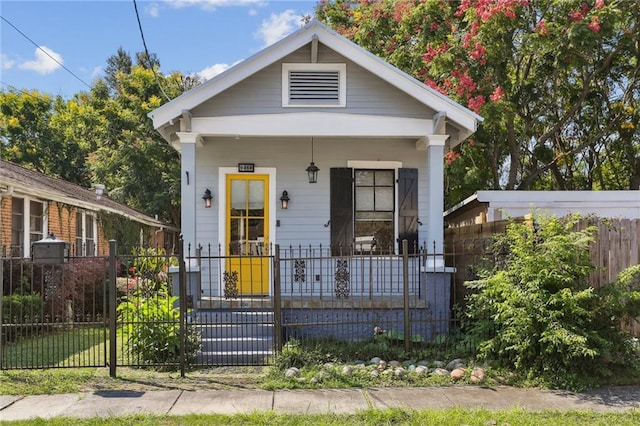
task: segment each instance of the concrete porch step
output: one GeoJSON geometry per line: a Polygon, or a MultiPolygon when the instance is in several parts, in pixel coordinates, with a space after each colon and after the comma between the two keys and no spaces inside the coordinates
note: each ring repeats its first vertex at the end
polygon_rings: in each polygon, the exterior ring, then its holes
{"type": "Polygon", "coordinates": [[[231,338],[204,338],[201,340],[202,344],[202,351],[209,353],[242,352],[255,352],[272,351],[273,347],[273,337],[233,337],[231,338]]]}
{"type": "Polygon", "coordinates": [[[191,314],[190,318],[197,324],[204,325],[225,325],[248,324],[273,324],[274,320],[274,315],[273,311],[265,310],[256,310],[252,311],[244,310],[201,310],[191,314]]]}
{"type": "Polygon", "coordinates": [[[243,337],[247,336],[254,337],[269,337],[273,335],[274,325],[271,323],[254,323],[250,324],[244,323],[225,323],[221,324],[205,324],[197,325],[197,328],[203,338],[224,338],[243,337]]]}
{"type": "Polygon", "coordinates": [[[274,352],[269,350],[264,350],[262,351],[202,351],[197,356],[197,362],[201,364],[215,366],[248,365],[266,365],[274,354],[274,352]]]}

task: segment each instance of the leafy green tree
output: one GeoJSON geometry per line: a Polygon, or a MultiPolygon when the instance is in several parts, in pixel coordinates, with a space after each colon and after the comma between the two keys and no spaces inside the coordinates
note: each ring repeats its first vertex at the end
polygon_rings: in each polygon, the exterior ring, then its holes
{"type": "Polygon", "coordinates": [[[486,120],[472,139],[446,155],[447,205],[451,205],[478,189],[606,189],[637,188],[640,153],[638,102],[640,98],[640,76],[638,66],[640,55],[640,3],[633,0],[472,0],[450,1],[435,0],[323,1],[316,8],[318,18],[360,45],[483,116],[486,120]]]}
{"type": "Polygon", "coordinates": [[[118,73],[122,73],[126,75],[130,74],[133,63],[130,55],[121,47],[119,47],[117,53],[111,56],[107,60],[107,66],[105,69],[105,80],[108,87],[112,90],[117,91],[117,85],[118,73]]]}
{"type": "Polygon", "coordinates": [[[174,73],[168,76],[141,66],[132,66],[130,74],[118,73],[116,79],[117,92],[111,95],[105,82],[97,82],[92,92],[92,96],[86,100],[92,108],[99,112],[104,125],[99,134],[100,138],[96,142],[96,149],[89,158],[90,169],[95,180],[105,185],[111,197],[151,215],[158,215],[159,219],[176,224],[180,224],[180,162],[177,152],[153,129],[152,122],[148,119],[147,114],[167,101],[165,94],[172,98],[177,96],[184,91],[183,76],[179,73],[174,73]]]}
{"type": "Polygon", "coordinates": [[[468,334],[475,341],[481,341],[478,348],[479,357],[497,363],[533,381],[557,387],[578,389],[595,385],[612,374],[614,369],[623,367],[640,369],[640,365],[633,354],[628,333],[621,331],[620,326],[622,319],[640,316],[640,282],[638,273],[623,275],[620,281],[597,290],[589,285],[589,275],[593,268],[590,259],[589,247],[597,228],[593,226],[575,231],[579,216],[570,216],[562,220],[554,217],[536,217],[535,222],[513,223],[508,226],[506,235],[499,237],[494,245],[495,261],[492,267],[482,279],[465,283],[473,292],[467,297],[466,314],[470,320],[468,334]]]}
{"type": "Polygon", "coordinates": [[[51,96],[34,91],[30,92],[12,90],[5,92],[0,92],[0,157],[36,171],[81,185],[86,185],[90,182],[84,162],[87,154],[87,147],[82,145],[74,138],[57,128],[58,117],[63,114],[71,108],[67,102],[60,97],[52,98],[51,96]]]}

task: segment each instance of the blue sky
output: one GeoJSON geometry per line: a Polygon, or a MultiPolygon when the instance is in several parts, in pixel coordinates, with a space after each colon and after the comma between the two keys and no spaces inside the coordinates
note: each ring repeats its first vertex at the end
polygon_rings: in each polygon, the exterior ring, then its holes
{"type": "MultiPolygon", "coordinates": [[[[135,58],[135,53],[144,50],[136,15],[133,0],[87,1],[58,1],[0,0],[0,15],[6,20],[0,20],[0,80],[2,89],[36,90],[69,98],[76,93],[89,90],[85,83],[90,85],[103,74],[107,58],[117,53],[120,46],[135,58]]],[[[137,6],[148,50],[157,54],[161,64],[161,72],[167,74],[174,71],[190,74],[198,73],[205,78],[210,78],[232,65],[250,56],[300,27],[302,15],[313,13],[316,0],[278,1],[252,0],[137,0],[137,6]]]]}

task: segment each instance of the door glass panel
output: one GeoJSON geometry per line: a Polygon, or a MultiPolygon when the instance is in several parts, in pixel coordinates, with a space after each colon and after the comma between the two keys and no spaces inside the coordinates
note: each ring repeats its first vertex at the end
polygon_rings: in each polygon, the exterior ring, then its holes
{"type": "Polygon", "coordinates": [[[243,213],[246,207],[246,182],[243,180],[231,180],[231,215],[238,215],[243,213]]]}
{"type": "Polygon", "coordinates": [[[251,216],[262,216],[264,211],[264,181],[248,181],[249,191],[249,212],[251,216]]]}

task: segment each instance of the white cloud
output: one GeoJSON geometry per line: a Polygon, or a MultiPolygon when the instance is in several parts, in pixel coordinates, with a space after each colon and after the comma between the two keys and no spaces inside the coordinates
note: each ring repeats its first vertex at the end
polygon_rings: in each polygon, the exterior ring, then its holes
{"type": "Polygon", "coordinates": [[[279,14],[271,14],[268,20],[264,20],[256,33],[256,37],[263,40],[263,47],[270,45],[281,39],[295,30],[301,25],[301,16],[291,9],[289,9],[279,14]]]}
{"type": "Polygon", "coordinates": [[[101,77],[103,74],[103,69],[101,66],[97,66],[93,68],[90,74],[92,79],[94,78],[101,77]]]}
{"type": "Polygon", "coordinates": [[[49,74],[62,67],[63,59],[61,55],[48,48],[45,46],[41,46],[35,50],[35,60],[23,62],[17,66],[21,69],[30,70],[43,75],[49,74]]]}
{"type": "Polygon", "coordinates": [[[227,64],[215,64],[202,70],[197,73],[195,73],[204,79],[207,80],[221,73],[231,66],[227,64]]]}
{"type": "Polygon", "coordinates": [[[152,2],[145,7],[145,11],[151,16],[155,18],[159,16],[160,10],[160,5],[156,2],[152,2]]]}
{"type": "Polygon", "coordinates": [[[229,68],[237,64],[243,60],[240,60],[230,65],[228,64],[215,64],[200,71],[195,73],[200,77],[206,80],[210,79],[223,72],[229,68]]]}
{"type": "Polygon", "coordinates": [[[256,16],[258,13],[257,9],[253,8],[249,9],[249,13],[248,11],[249,16],[256,16]]]}
{"type": "Polygon", "coordinates": [[[5,54],[0,54],[0,68],[3,69],[10,69],[14,67],[16,63],[16,61],[11,59],[5,54]]]}

